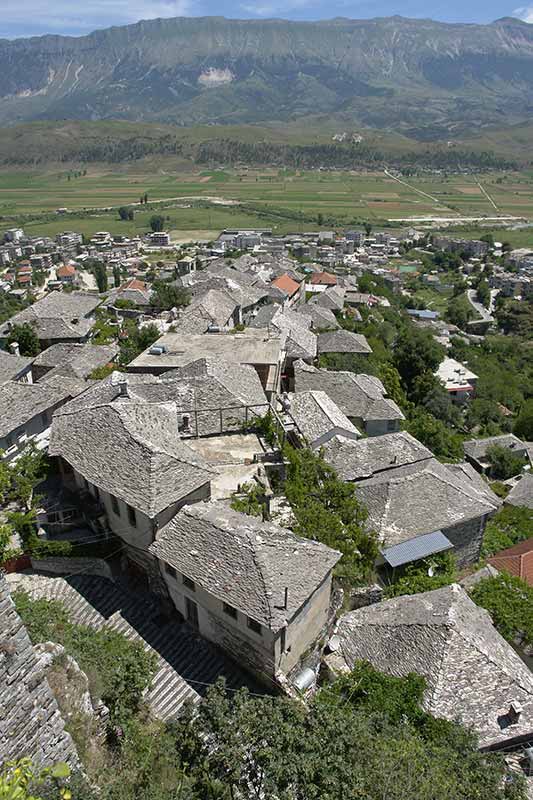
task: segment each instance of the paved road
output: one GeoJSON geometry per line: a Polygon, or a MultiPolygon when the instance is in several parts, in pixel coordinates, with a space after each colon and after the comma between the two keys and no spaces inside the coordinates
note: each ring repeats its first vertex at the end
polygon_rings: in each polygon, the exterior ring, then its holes
{"type": "MultiPolygon", "coordinates": [[[[476,300],[476,289],[467,289],[467,295],[469,302],[482,320],[488,322],[493,322],[494,318],[488,309],[476,300]]],[[[493,310],[495,296],[499,292],[496,290],[491,290],[491,310],[493,310]]]]}

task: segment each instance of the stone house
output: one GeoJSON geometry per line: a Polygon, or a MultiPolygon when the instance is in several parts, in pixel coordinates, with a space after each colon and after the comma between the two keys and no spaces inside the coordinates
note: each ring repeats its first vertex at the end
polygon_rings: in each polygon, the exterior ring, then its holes
{"type": "Polygon", "coordinates": [[[235,511],[223,503],[209,502],[186,507],[160,530],[150,548],[151,554],[157,558],[162,577],[177,609],[201,635],[219,645],[268,684],[280,673],[287,674],[296,666],[302,656],[326,630],[329,613],[332,571],[341,554],[313,540],[298,537],[284,528],[235,511]]]}

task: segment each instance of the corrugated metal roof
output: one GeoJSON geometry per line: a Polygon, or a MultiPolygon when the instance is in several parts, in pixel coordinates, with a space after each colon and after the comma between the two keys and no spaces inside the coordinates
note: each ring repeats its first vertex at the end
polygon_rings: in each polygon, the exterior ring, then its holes
{"type": "Polygon", "coordinates": [[[381,551],[383,557],[391,567],[397,567],[410,562],[453,548],[453,545],[441,531],[435,531],[435,532],[416,537],[381,551]]]}

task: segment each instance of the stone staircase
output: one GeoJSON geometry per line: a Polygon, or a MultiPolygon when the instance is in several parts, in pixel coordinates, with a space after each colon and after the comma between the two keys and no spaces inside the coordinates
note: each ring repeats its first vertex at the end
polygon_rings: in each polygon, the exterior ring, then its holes
{"type": "Polygon", "coordinates": [[[157,672],[145,697],[155,717],[166,720],[176,717],[185,701],[199,702],[209,686],[222,676],[231,690],[246,686],[256,692],[258,688],[247,675],[220,651],[196,633],[185,623],[163,617],[157,599],[152,595],[140,592],[129,592],[112,581],[97,576],[79,575],[66,578],[40,575],[12,574],[7,577],[12,592],[20,588],[32,598],[56,600],[64,604],[72,622],[96,629],[108,628],[121,633],[130,640],[141,642],[144,648],[155,653],[157,660],[157,672]]]}

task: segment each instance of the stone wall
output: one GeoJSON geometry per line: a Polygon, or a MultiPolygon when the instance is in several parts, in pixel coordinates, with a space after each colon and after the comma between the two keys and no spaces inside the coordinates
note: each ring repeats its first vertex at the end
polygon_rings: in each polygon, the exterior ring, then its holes
{"type": "Polygon", "coordinates": [[[457,561],[458,568],[461,568],[477,562],[479,559],[487,517],[482,516],[441,530],[447,538],[451,541],[454,546],[453,553],[457,561]]]}
{"type": "Polygon", "coordinates": [[[64,761],[75,767],[80,764],[73,741],[65,729],[65,723],[46,677],[41,661],[34,651],[28,634],[16,610],[9,591],[6,579],[0,575],[0,762],[28,756],[38,765],[49,765],[64,761]]]}
{"type": "Polygon", "coordinates": [[[112,572],[110,566],[104,559],[94,558],[79,558],[59,557],[38,559],[33,557],[31,559],[31,567],[37,572],[49,573],[59,575],[69,575],[82,573],[88,575],[95,575],[113,580],[112,572]]]}

